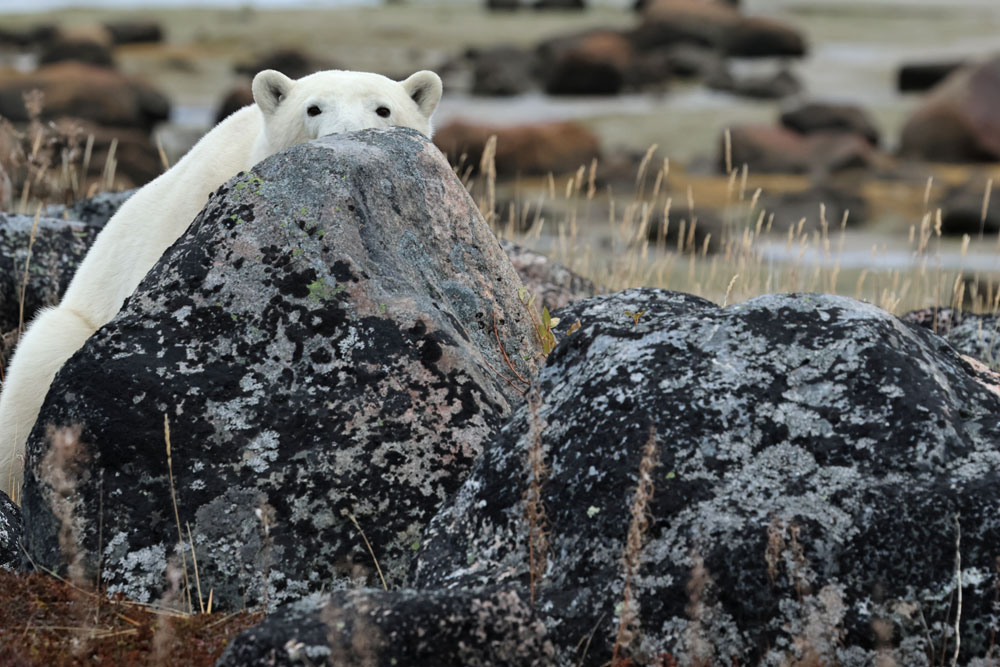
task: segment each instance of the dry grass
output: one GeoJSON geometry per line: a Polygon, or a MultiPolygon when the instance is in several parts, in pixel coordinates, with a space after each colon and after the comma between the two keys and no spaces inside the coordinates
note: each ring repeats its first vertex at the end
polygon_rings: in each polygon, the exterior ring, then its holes
{"type": "MultiPolygon", "coordinates": [[[[805,218],[780,228],[761,202],[768,193],[803,189],[809,182],[801,176],[752,175],[745,165],[732,166],[726,177],[692,177],[657,155],[657,146],[652,146],[639,165],[629,194],[616,194],[610,185],[602,191],[594,186],[594,163],[564,176],[499,183],[486,158],[476,174],[460,165],[457,170],[497,234],[547,255],[610,291],[643,286],[659,287],[691,293],[721,304],[736,303],[770,292],[823,292],[858,298],[897,314],[918,308],[940,306],[985,313],[1000,312],[1000,261],[995,270],[965,267],[973,250],[981,259],[1000,252],[1000,236],[954,239],[943,236],[940,209],[929,207],[931,193],[968,176],[968,169],[941,167],[941,180],[918,185],[868,181],[861,187],[877,215],[885,214],[878,202],[893,198],[898,212],[916,216],[902,231],[890,232],[881,225],[849,229],[850,211],[838,220],[829,220],[824,205],[818,206],[818,223],[810,230],[805,218]],[[722,229],[706,229],[698,214],[700,205],[722,212],[722,229]]],[[[983,193],[982,221],[989,208],[993,182],[989,179],[983,193]]]]}

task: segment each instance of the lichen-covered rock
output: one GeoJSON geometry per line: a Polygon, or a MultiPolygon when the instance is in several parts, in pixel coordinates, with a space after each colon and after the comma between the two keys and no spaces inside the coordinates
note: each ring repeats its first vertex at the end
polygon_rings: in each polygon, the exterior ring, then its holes
{"type": "Polygon", "coordinates": [[[551,311],[561,308],[581,299],[593,296],[597,293],[597,288],[592,281],[575,273],[568,268],[539,253],[509,241],[503,241],[501,245],[529,292],[536,297],[539,308],[546,307],[551,311]]]}
{"type": "Polygon", "coordinates": [[[50,205],[45,210],[45,215],[49,217],[82,222],[89,227],[101,229],[118,210],[125,201],[135,193],[136,188],[119,192],[104,192],[98,193],[92,197],[80,200],[68,206],[58,205],[50,205]]]}
{"type": "Polygon", "coordinates": [[[997,558],[1000,546],[1000,386],[932,334],[867,304],[838,296],[770,295],[725,308],[686,295],[654,290],[633,290],[578,302],[557,313],[566,324],[580,318],[583,328],[565,336],[537,377],[532,398],[517,411],[482,457],[456,497],[434,518],[424,540],[414,584],[422,589],[474,590],[503,584],[526,595],[534,563],[537,614],[548,628],[557,665],[606,665],[614,651],[641,664],[877,664],[876,655],[901,665],[925,664],[959,622],[962,663],[986,653],[996,621],[997,558]],[[957,553],[961,555],[961,615],[955,602],[957,553]],[[529,503],[531,479],[540,479],[540,503],[529,503]]]}
{"type": "Polygon", "coordinates": [[[244,632],[232,642],[217,663],[217,667],[236,667],[262,665],[288,665],[315,664],[388,666],[395,665],[433,665],[437,667],[540,667],[552,664],[553,648],[546,638],[546,628],[537,618],[528,602],[512,590],[477,593],[359,590],[338,592],[322,598],[309,598],[280,609],[258,626],[244,632]]]}
{"type": "Polygon", "coordinates": [[[99,230],[80,222],[49,218],[39,218],[33,244],[30,239],[36,218],[29,216],[0,213],[0,334],[16,329],[21,318],[21,295],[26,265],[28,272],[28,280],[24,292],[23,323],[27,325],[36,311],[41,307],[58,303],[62,293],[99,230]],[[30,263],[27,260],[30,245],[31,251],[30,263]]]}
{"type": "Polygon", "coordinates": [[[911,322],[932,330],[942,336],[958,351],[982,362],[994,370],[1000,370],[1000,318],[995,314],[975,314],[948,308],[927,308],[909,312],[902,317],[903,321],[911,322]]]}
{"type": "Polygon", "coordinates": [[[457,489],[482,447],[521,397],[500,341],[521,378],[531,377],[532,331],[517,294],[521,282],[474,204],[440,152],[417,132],[396,128],[330,136],[276,155],[218,189],[185,236],[163,256],[114,320],[97,332],[57,375],[29,441],[23,507],[28,554],[46,568],[64,567],[56,533],[69,522],[85,572],[95,575],[98,559],[107,589],[146,602],[160,595],[180,531],[189,572],[193,542],[203,594],[212,588],[218,609],[294,600],[307,592],[378,580],[375,564],[393,587],[404,583],[422,530],[446,497],[457,489]],[[72,505],[58,517],[50,502],[56,492],[47,426],[80,429],[57,437],[79,443],[65,449],[72,505]],[[171,458],[165,445],[165,419],[170,425],[171,458]]]}
{"type": "Polygon", "coordinates": [[[20,561],[21,556],[20,545],[20,540],[22,529],[20,509],[10,499],[7,494],[0,490],[0,568],[9,569],[14,569],[20,561]]]}

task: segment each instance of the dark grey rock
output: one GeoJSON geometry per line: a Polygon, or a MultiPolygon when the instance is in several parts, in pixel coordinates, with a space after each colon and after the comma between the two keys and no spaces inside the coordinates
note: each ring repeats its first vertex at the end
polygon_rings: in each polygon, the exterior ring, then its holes
{"type": "Polygon", "coordinates": [[[535,86],[537,62],[534,51],[511,46],[495,46],[497,47],[472,49],[468,54],[472,62],[472,91],[473,95],[494,96],[508,96],[523,93],[535,86]]]}
{"type": "Polygon", "coordinates": [[[81,222],[92,228],[102,229],[110,218],[114,215],[124,202],[138,190],[136,188],[119,192],[104,192],[98,193],[92,197],[80,200],[68,206],[58,205],[50,205],[45,210],[45,215],[49,217],[81,222]]]}
{"type": "Polygon", "coordinates": [[[540,450],[549,471],[540,485],[548,556],[536,585],[535,612],[547,626],[556,665],[603,665],[612,657],[623,609],[635,612],[619,656],[643,665],[672,658],[679,664],[805,664],[872,665],[878,655],[902,665],[926,664],[955,623],[956,552],[961,552],[961,664],[986,653],[996,621],[996,561],[1000,539],[1000,390],[995,376],[972,365],[934,335],[870,305],[842,297],[821,295],[768,295],[723,309],[688,295],[645,289],[582,300],[556,313],[565,325],[580,318],[582,329],[564,336],[535,381],[533,400],[516,411],[454,499],[435,517],[424,538],[414,584],[421,589],[466,591],[498,585],[526,592],[530,578],[525,496],[530,478],[529,451],[540,450]],[[630,575],[622,563],[634,512],[648,522],[635,551],[630,575]],[[648,501],[635,505],[642,458],[648,501]],[[656,452],[644,454],[652,437],[656,452]]]}
{"type": "Polygon", "coordinates": [[[23,321],[26,326],[37,310],[44,306],[56,304],[99,230],[79,222],[48,218],[39,218],[33,245],[31,235],[35,217],[0,213],[0,334],[17,329],[21,316],[21,295],[26,265],[28,270],[28,280],[24,292],[23,321]],[[28,262],[28,247],[31,246],[31,256],[28,262]]]}
{"type": "Polygon", "coordinates": [[[958,351],[978,360],[994,370],[1000,370],[1000,318],[995,314],[976,314],[949,308],[927,308],[909,312],[902,316],[903,320],[928,328],[943,337],[958,351]]]}
{"type": "Polygon", "coordinates": [[[66,61],[75,61],[108,68],[114,67],[113,55],[109,46],[90,39],[63,39],[52,40],[42,48],[38,57],[39,64],[44,65],[66,61]]]}
{"type": "Polygon", "coordinates": [[[967,61],[957,60],[956,61],[911,63],[905,63],[900,66],[897,77],[897,89],[901,92],[917,92],[929,90],[942,81],[955,71],[966,65],[967,61]]]}
{"type": "Polygon", "coordinates": [[[868,217],[868,207],[866,199],[856,191],[821,182],[803,190],[782,193],[763,198],[760,207],[774,216],[772,228],[784,232],[791,225],[797,226],[802,219],[806,219],[803,228],[807,230],[818,230],[822,228],[821,204],[823,206],[828,229],[830,233],[840,229],[846,212],[848,213],[847,224],[853,226],[866,222],[868,217]]]}
{"type": "Polygon", "coordinates": [[[516,592],[502,590],[478,593],[357,590],[308,599],[282,608],[256,627],[246,631],[232,641],[217,663],[217,667],[268,665],[330,664],[335,665],[433,665],[437,667],[540,667],[552,664],[553,648],[546,638],[546,628],[537,618],[528,602],[516,592]]]}
{"type": "Polygon", "coordinates": [[[995,201],[991,201],[983,217],[983,205],[986,193],[986,183],[978,179],[973,179],[966,183],[949,187],[936,203],[936,208],[941,208],[941,233],[947,236],[960,236],[966,234],[976,239],[980,234],[995,235],[1000,231],[1000,205],[995,201]]]}
{"type": "Polygon", "coordinates": [[[164,32],[160,24],[155,21],[145,20],[120,20],[103,23],[105,28],[111,36],[112,40],[115,44],[156,43],[163,42],[164,32]]]}
{"type": "Polygon", "coordinates": [[[22,529],[20,508],[13,503],[5,492],[0,489],[0,569],[13,569],[19,564],[21,557],[20,542],[22,529]]]}
{"type": "Polygon", "coordinates": [[[539,253],[509,241],[503,241],[501,245],[529,292],[535,296],[539,308],[546,307],[552,312],[581,299],[594,296],[598,289],[592,281],[575,273],[568,268],[539,253]]]}
{"type": "Polygon", "coordinates": [[[851,105],[817,102],[808,102],[783,111],[781,115],[781,123],[788,128],[804,134],[828,131],[850,132],[861,136],[874,146],[879,144],[879,132],[871,118],[862,108],[851,105]]]}
{"type": "Polygon", "coordinates": [[[740,96],[758,99],[778,99],[797,94],[802,90],[802,84],[796,75],[786,69],[781,69],[773,73],[765,74],[737,74],[726,68],[721,68],[709,74],[705,82],[708,87],[740,96]]]}
{"type": "Polygon", "coordinates": [[[39,464],[49,448],[46,429],[78,426],[87,460],[76,474],[73,513],[84,570],[94,577],[99,559],[107,589],[140,601],[154,600],[165,587],[164,573],[178,540],[173,494],[185,537],[190,523],[203,592],[212,589],[219,610],[294,600],[309,592],[378,580],[367,540],[389,585],[404,584],[422,530],[441,504],[458,487],[483,446],[521,397],[491,324],[496,312],[500,340],[522,378],[532,376],[533,331],[517,295],[521,283],[474,203],[440,152],[415,131],[396,128],[330,136],[276,155],[218,189],[186,234],[160,260],[113,321],[99,330],[57,375],[29,441],[23,504],[26,550],[41,566],[63,569],[47,473],[39,464]],[[169,479],[164,420],[171,424],[173,488],[169,479]]]}

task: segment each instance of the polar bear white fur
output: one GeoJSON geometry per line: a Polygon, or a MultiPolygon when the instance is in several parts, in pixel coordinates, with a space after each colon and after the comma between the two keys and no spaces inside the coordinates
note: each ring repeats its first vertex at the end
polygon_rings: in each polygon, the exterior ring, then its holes
{"type": "Polygon", "coordinates": [[[400,83],[376,74],[346,71],[321,71],[296,80],[270,69],[255,76],[252,87],[255,104],[233,113],[203,137],[176,165],[141,189],[124,203],[95,240],[57,307],[45,309],[36,316],[14,352],[0,396],[0,489],[18,494],[23,482],[24,446],[55,374],[98,328],[112,319],[165,250],[183,234],[206,203],[211,192],[235,175],[285,148],[333,133],[391,126],[407,126],[431,137],[430,118],[442,95],[442,82],[434,72],[420,71],[400,83]]]}

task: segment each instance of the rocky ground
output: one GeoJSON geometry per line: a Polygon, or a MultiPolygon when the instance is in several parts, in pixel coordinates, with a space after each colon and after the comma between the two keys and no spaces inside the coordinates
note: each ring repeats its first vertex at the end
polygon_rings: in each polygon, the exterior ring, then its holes
{"type": "MultiPolygon", "coordinates": [[[[996,318],[936,310],[899,318],[862,301],[821,294],[772,294],[725,307],[683,293],[643,288],[593,297],[593,285],[512,246],[503,249],[442,155],[413,131],[397,129],[332,137],[281,153],[219,189],[183,239],[169,251],[114,320],[95,335],[58,375],[28,445],[27,473],[20,510],[0,494],[0,556],[7,569],[47,572],[188,618],[210,599],[215,612],[265,609],[264,621],[229,641],[217,664],[625,665],[630,664],[931,664],[942,651],[962,664],[987,664],[993,643],[1000,535],[993,496],[1000,439],[1000,374],[995,373],[996,318]],[[539,298],[561,307],[545,319],[522,288],[515,264],[539,298]]],[[[13,660],[34,661],[38,605],[0,625],[0,637],[13,660]]],[[[56,218],[46,222],[51,262],[89,237],[60,234],[56,218]]],[[[117,629],[101,616],[76,624],[92,638],[117,629]]],[[[95,227],[115,203],[106,199],[81,210],[95,227]]],[[[7,242],[30,233],[14,215],[7,242]]],[[[59,292],[59,274],[28,277],[59,292]]]]}
{"type": "MultiPolygon", "coordinates": [[[[1000,143],[992,120],[1000,60],[901,72],[900,86],[929,89],[895,138],[857,104],[805,99],[763,123],[733,125],[699,167],[614,149],[585,122],[488,127],[476,122],[441,126],[434,145],[408,129],[334,136],[288,150],[224,184],[120,311],[58,374],[29,440],[24,489],[0,489],[0,659],[9,664],[147,664],[181,656],[188,664],[679,665],[995,665],[1000,551],[996,493],[1000,446],[999,266],[949,274],[927,267],[950,235],[983,236],[993,254],[999,208],[982,205],[1000,143]],[[790,253],[831,255],[829,229],[849,210],[852,230],[906,213],[922,274],[875,274],[868,302],[824,292],[860,293],[867,268],[839,279],[807,264],[789,278],[767,260],[772,237],[790,253]],[[610,219],[628,241],[608,248],[632,273],[583,275],[495,234],[538,241],[543,218],[559,221],[554,254],[580,260],[575,227],[618,201],[605,193],[626,187],[638,191],[610,219]],[[672,274],[640,270],[648,252],[661,254],[672,274]],[[790,232],[758,211],[806,220],[790,232]],[[713,299],[647,285],[679,283],[713,299]],[[917,298],[897,299],[912,279],[917,298]]],[[[240,103],[246,72],[272,65],[293,75],[326,64],[312,53],[247,49],[237,37],[269,17],[248,10],[204,34],[169,22],[169,12],[84,32],[97,14],[66,14],[67,28],[29,28],[38,17],[5,23],[0,42],[32,59],[30,71],[0,73],[1,157],[7,180],[0,222],[0,370],[24,322],[59,296],[93,239],[129,192],[163,169],[156,127],[188,102],[169,83],[192,66],[218,69],[240,103]],[[140,79],[133,68],[145,59],[159,75],[140,79]]],[[[757,17],[728,3],[652,0],[637,12],[482,13],[511,44],[468,51],[454,45],[448,12],[432,10],[442,36],[435,52],[395,35],[391,19],[373,18],[368,30],[400,43],[397,51],[360,50],[364,70],[432,66],[478,95],[641,96],[678,85],[727,90],[726,95],[784,95],[797,84],[787,72],[746,79],[741,58],[803,58],[811,38],[792,23],[757,17]]],[[[275,34],[302,17],[275,19],[275,34]]]]}

